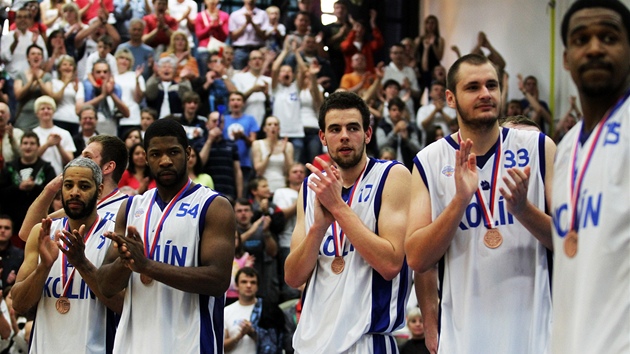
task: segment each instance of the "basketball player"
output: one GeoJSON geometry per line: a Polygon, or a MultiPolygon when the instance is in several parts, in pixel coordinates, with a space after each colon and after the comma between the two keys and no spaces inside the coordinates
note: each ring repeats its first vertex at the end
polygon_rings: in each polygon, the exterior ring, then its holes
{"type": "Polygon", "coordinates": [[[404,309],[410,289],[411,273],[404,259],[404,236],[409,200],[407,189],[410,180],[408,170],[399,163],[368,158],[366,154],[366,145],[374,134],[369,126],[369,111],[364,101],[354,93],[338,92],[331,95],[322,106],[319,116],[320,138],[338,169],[320,159],[316,160],[323,165],[323,172],[307,163],[312,175],[300,190],[296,225],[291,242],[291,249],[285,265],[285,281],[295,289],[306,283],[302,314],[293,341],[296,352],[310,353],[397,353],[396,343],[391,333],[404,325],[404,309]]]}
{"type": "Polygon", "coordinates": [[[485,57],[472,54],[462,57],[454,63],[448,74],[447,104],[456,110],[460,131],[433,143],[416,155],[412,177],[410,217],[405,248],[410,266],[423,277],[433,277],[431,282],[419,281],[420,304],[424,315],[429,349],[443,353],[543,353],[547,347],[551,322],[551,300],[546,247],[551,248],[551,218],[545,214],[545,186],[549,186],[555,146],[551,140],[540,133],[499,127],[497,120],[501,104],[499,81],[496,69],[485,57]],[[436,271],[434,266],[439,262],[440,267],[441,301],[440,335],[438,347],[437,313],[433,310],[437,304],[436,271]]]}
{"type": "MultiPolygon", "coordinates": [[[[97,204],[97,211],[102,218],[115,221],[118,210],[122,201],[126,200],[128,196],[118,190],[118,183],[126,167],[128,159],[128,151],[121,139],[115,136],[107,135],[97,135],[92,137],[88,140],[88,144],[82,152],[82,156],[90,159],[94,161],[100,166],[103,176],[103,188],[102,197],[97,204]]],[[[61,187],[61,178],[59,177],[49,183],[40,194],[29,208],[19,233],[21,239],[26,241],[31,229],[38,221],[46,217],[46,213],[56,194],[61,187]]],[[[62,217],[66,215],[63,210],[59,210],[48,216],[53,219],[62,217]]]]}
{"type": "Polygon", "coordinates": [[[144,143],[147,154],[147,162],[156,180],[157,188],[123,202],[117,215],[115,234],[107,234],[114,242],[98,274],[100,288],[107,297],[126,289],[122,315],[115,337],[114,353],[217,353],[223,351],[223,320],[224,294],[229,285],[234,254],[235,217],[229,202],[210,189],[194,183],[188,178],[187,163],[191,150],[183,127],[176,121],[165,119],[155,122],[146,130],[144,143]]]}
{"type": "Polygon", "coordinates": [[[29,353],[103,353],[111,351],[112,343],[107,341],[109,330],[114,326],[108,319],[107,308],[120,313],[123,299],[122,292],[108,299],[100,293],[96,279],[96,272],[107,252],[110,242],[103,234],[114,230],[114,223],[99,216],[96,210],[96,203],[102,192],[102,173],[97,164],[91,160],[80,157],[66,164],[62,176],[62,199],[66,217],[54,220],[47,218],[33,228],[27,242],[24,262],[18,273],[16,283],[12,290],[13,306],[18,313],[26,313],[37,305],[36,319],[29,353]]]}
{"type": "Polygon", "coordinates": [[[628,98],[630,87],[630,10],[620,2],[612,0],[582,0],[574,2],[562,20],[562,39],[565,46],[564,66],[570,73],[579,93],[584,119],[565,135],[558,147],[552,196],[553,240],[555,254],[554,275],[552,353],[628,353],[630,349],[630,118],[630,102],[628,98]]]}

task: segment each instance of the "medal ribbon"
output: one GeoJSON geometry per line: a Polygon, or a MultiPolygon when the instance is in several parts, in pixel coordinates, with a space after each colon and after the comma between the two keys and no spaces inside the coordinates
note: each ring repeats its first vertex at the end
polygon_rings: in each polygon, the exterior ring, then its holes
{"type": "Polygon", "coordinates": [[[574,146],[571,156],[571,161],[569,177],[569,193],[572,210],[571,209],[570,230],[578,231],[579,227],[579,219],[577,210],[580,192],[583,180],[602,132],[603,128],[608,120],[623,104],[630,94],[630,89],[617,101],[615,105],[608,110],[595,129],[595,134],[591,142],[590,146],[584,146],[587,152],[583,157],[579,166],[577,164],[578,149],[580,144],[581,132],[583,127],[584,121],[580,122],[580,134],[577,134],[577,140],[574,146]]]}
{"type": "Polygon", "coordinates": [[[181,198],[190,185],[192,181],[190,178],[187,183],[171,200],[166,207],[164,212],[161,218],[158,223],[155,235],[151,244],[150,239],[150,234],[149,230],[150,226],[150,220],[153,207],[156,203],[156,200],[158,193],[157,189],[156,189],[148,211],[145,218],[144,231],[144,242],[145,256],[150,259],[151,259],[155,251],[156,246],[165,220],[172,210],[174,206],[181,198]]]}
{"type": "MultiPolygon", "coordinates": [[[[486,202],[484,195],[479,187],[475,193],[476,196],[481,207],[485,225],[488,230],[494,228],[495,203],[497,192],[498,178],[502,154],[502,134],[500,130],[499,135],[498,144],[494,160],[490,190],[490,203],[486,202]]],[[[461,135],[458,130],[458,141],[460,145],[462,140],[461,135]]]]}
{"type": "MultiPolygon", "coordinates": [[[[63,288],[62,293],[62,297],[66,297],[66,296],[70,282],[72,282],[76,269],[74,266],[69,276],[67,273],[68,263],[66,255],[62,251],[61,256],[61,271],[63,288]]],[[[88,231],[85,235],[83,239],[84,244],[87,244],[88,240],[93,233],[101,227],[97,227],[101,221],[99,216],[97,214],[97,218],[88,231]]],[[[67,216],[64,220],[64,226],[63,228],[67,231],[71,232],[69,225],[69,222],[67,216]]]]}
{"type": "Polygon", "coordinates": [[[121,193],[118,197],[117,195],[119,190],[116,188],[109,194],[100,200],[97,204],[97,210],[98,210],[116,201],[120,198],[126,198],[127,196],[121,193]]]}
{"type": "MultiPolygon", "coordinates": [[[[332,226],[335,254],[336,257],[341,257],[345,239],[345,234],[337,222],[335,221],[332,226]]],[[[368,161],[363,168],[359,177],[355,182],[351,188],[350,194],[347,203],[349,207],[351,207],[353,198],[356,188],[359,184],[363,178],[367,165],[370,162],[368,161]]]]}

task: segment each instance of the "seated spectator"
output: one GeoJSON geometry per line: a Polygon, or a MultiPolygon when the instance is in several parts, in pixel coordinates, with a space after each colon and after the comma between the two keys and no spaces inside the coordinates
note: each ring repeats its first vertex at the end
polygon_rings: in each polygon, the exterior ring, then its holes
{"type": "Polygon", "coordinates": [[[74,58],[68,55],[63,55],[59,60],[58,65],[59,79],[52,79],[52,92],[51,96],[55,101],[57,105],[57,109],[53,118],[54,124],[69,131],[72,135],[76,135],[79,131],[79,120],[78,113],[85,103],[85,90],[82,82],[78,80],[76,73],[77,68],[74,58]]]}
{"type": "Polygon", "coordinates": [[[361,53],[357,53],[352,56],[351,66],[353,71],[342,76],[340,84],[340,88],[356,93],[361,96],[370,86],[372,82],[371,81],[372,75],[366,71],[366,61],[365,56],[361,53]]]}
{"type": "Polygon", "coordinates": [[[119,127],[119,133],[122,133],[132,128],[140,128],[140,121],[141,117],[140,110],[140,105],[143,101],[146,88],[144,77],[142,76],[143,68],[139,67],[134,71],[135,64],[132,52],[129,49],[123,48],[117,51],[115,57],[118,70],[118,75],[114,75],[114,80],[121,88],[121,99],[126,103],[129,110],[129,117],[120,119],[118,123],[119,127]]]}
{"type": "Polygon", "coordinates": [[[366,32],[366,25],[360,21],[356,21],[352,20],[352,29],[346,38],[340,45],[340,47],[345,59],[345,73],[350,73],[352,70],[351,63],[351,59],[353,55],[359,52],[365,55],[366,61],[366,70],[371,71],[375,68],[374,55],[384,44],[384,40],[382,35],[376,24],[377,11],[373,9],[370,12],[370,25],[372,29],[372,38],[368,39],[366,32]]]}
{"type": "Polygon", "coordinates": [[[146,84],[146,94],[145,92],[147,106],[151,107],[157,110],[159,118],[163,118],[171,114],[182,113],[182,104],[181,97],[183,97],[184,93],[191,90],[191,86],[189,80],[183,80],[179,83],[175,83],[176,59],[171,56],[161,58],[158,62],[158,70],[156,74],[150,77],[146,84]]]}
{"type": "Polygon", "coordinates": [[[454,108],[448,107],[446,103],[445,92],[445,82],[434,81],[432,84],[429,92],[430,102],[419,109],[416,117],[417,126],[421,134],[420,138],[422,148],[432,142],[431,140],[427,140],[427,135],[430,128],[436,125],[441,127],[443,132],[447,135],[451,134],[449,126],[452,120],[457,120],[456,112],[454,108]]]}
{"type": "Polygon", "coordinates": [[[244,2],[244,6],[230,14],[228,25],[232,46],[234,49],[234,69],[239,70],[244,68],[251,51],[256,50],[265,45],[266,35],[266,31],[269,26],[268,16],[266,12],[256,7],[256,0],[252,0],[244,2]]]}
{"type": "Polygon", "coordinates": [[[179,83],[183,77],[188,80],[191,80],[199,76],[199,71],[197,62],[195,58],[191,53],[191,50],[185,33],[179,30],[172,33],[169,46],[159,57],[162,58],[169,56],[173,56],[177,61],[176,71],[173,80],[177,83],[179,83]]]}
{"type": "Polygon", "coordinates": [[[44,188],[56,175],[55,171],[50,164],[39,157],[38,150],[40,146],[40,141],[38,135],[33,132],[27,132],[21,137],[20,144],[20,157],[7,164],[5,168],[0,175],[0,193],[2,196],[2,203],[10,201],[10,205],[4,204],[3,212],[9,215],[15,222],[13,225],[16,232],[20,229],[29,207],[35,200],[43,190],[44,188]]]}
{"type": "Polygon", "coordinates": [[[17,74],[14,83],[14,91],[18,106],[15,118],[15,126],[25,131],[30,131],[39,125],[34,107],[35,100],[43,95],[52,95],[52,77],[50,73],[46,73],[43,69],[44,55],[43,49],[33,43],[26,49],[28,67],[25,71],[17,74]]]}
{"type": "Polygon", "coordinates": [[[130,113],[128,106],[122,100],[122,89],[120,85],[116,84],[110,70],[109,64],[103,60],[99,60],[93,65],[92,74],[95,80],[96,86],[89,85],[85,85],[85,98],[86,104],[92,105],[97,109],[98,123],[98,129],[101,134],[117,135],[118,127],[118,120],[129,117],[130,113]]]}
{"type": "Polygon", "coordinates": [[[391,120],[391,124],[383,120],[380,121],[376,131],[376,139],[379,150],[388,145],[396,151],[396,160],[403,163],[410,171],[413,166],[413,159],[420,149],[420,145],[415,127],[410,123],[404,102],[399,97],[395,97],[388,102],[389,115],[391,120]]]}
{"type": "Polygon", "coordinates": [[[153,8],[154,12],[143,17],[143,20],[146,24],[142,38],[143,42],[153,48],[156,52],[156,54],[163,52],[168,45],[169,44],[172,33],[178,29],[178,21],[167,13],[168,7],[168,0],[153,0],[153,8]]]}
{"type": "Polygon", "coordinates": [[[56,174],[60,174],[64,166],[73,159],[73,154],[76,150],[72,137],[68,131],[54,125],[52,119],[56,106],[54,100],[48,96],[41,96],[35,102],[35,110],[40,125],[33,130],[38,136],[41,145],[38,150],[39,156],[45,161],[49,162],[54,169],[56,174]]]}
{"type": "Polygon", "coordinates": [[[21,129],[15,128],[9,123],[11,115],[9,107],[6,103],[0,102],[0,144],[1,148],[0,159],[0,173],[4,169],[5,165],[20,157],[20,144],[21,138],[24,133],[21,129]]]}
{"type": "Polygon", "coordinates": [[[74,154],[75,158],[81,155],[83,150],[87,145],[90,138],[99,134],[96,130],[97,120],[97,115],[96,110],[93,106],[89,105],[84,105],[79,112],[79,123],[81,128],[80,132],[73,135],[73,139],[75,146],[76,150],[74,154]]]}
{"type": "Polygon", "coordinates": [[[202,185],[209,188],[214,189],[214,185],[213,180],[211,176],[207,174],[202,172],[203,170],[201,160],[198,155],[198,151],[192,147],[190,156],[187,162],[187,166],[189,177],[194,183],[202,185]]]}
{"type": "Polygon", "coordinates": [[[427,146],[436,141],[440,139],[445,137],[445,133],[441,125],[435,125],[431,127],[426,131],[426,137],[425,141],[427,146]]]}
{"type": "Polygon", "coordinates": [[[195,32],[198,40],[197,53],[197,61],[199,65],[199,76],[205,76],[207,70],[205,65],[208,61],[210,53],[219,49],[217,48],[228,39],[229,31],[228,25],[229,19],[229,14],[219,9],[218,6],[219,0],[205,0],[206,9],[198,13],[195,22],[195,32]]]}
{"type": "Polygon", "coordinates": [[[256,175],[264,177],[268,182],[271,193],[274,193],[276,190],[285,186],[288,173],[289,167],[293,165],[293,146],[285,136],[284,140],[279,138],[280,128],[280,121],[275,116],[270,116],[265,119],[262,130],[265,134],[265,138],[254,141],[252,148],[252,158],[256,175]]]}
{"type": "Polygon", "coordinates": [[[121,190],[123,192],[130,195],[142,194],[148,190],[156,187],[156,183],[151,173],[146,161],[146,153],[142,144],[135,144],[129,151],[129,163],[118,184],[118,186],[121,190]]]}

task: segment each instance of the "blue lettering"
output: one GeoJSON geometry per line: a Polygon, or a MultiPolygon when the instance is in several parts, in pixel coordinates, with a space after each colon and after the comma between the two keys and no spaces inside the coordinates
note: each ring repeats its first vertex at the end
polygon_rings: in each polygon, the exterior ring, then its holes
{"type": "Polygon", "coordinates": [[[53,282],[52,287],[50,288],[52,291],[52,297],[58,298],[62,295],[57,291],[57,288],[59,284],[61,279],[59,278],[55,278],[53,282]]]}
{"type": "Polygon", "coordinates": [[[582,228],[587,228],[589,219],[591,220],[593,226],[598,226],[599,222],[601,207],[601,203],[602,195],[600,192],[597,196],[597,205],[592,204],[594,199],[593,196],[588,196],[586,203],[586,209],[584,212],[582,219],[583,219],[583,223],[582,228]]]}
{"type": "Polygon", "coordinates": [[[70,281],[70,282],[67,289],[66,294],[69,299],[79,299],[79,295],[81,294],[75,294],[73,290],[74,286],[74,281],[70,281]]]}
{"type": "Polygon", "coordinates": [[[44,289],[44,297],[51,297],[52,295],[50,289],[50,284],[53,278],[52,277],[48,277],[45,282],[44,289]]]}
{"type": "MultiPolygon", "coordinates": [[[[459,224],[459,229],[463,231],[480,226],[480,225],[485,224],[482,212],[481,207],[477,202],[473,202],[468,205],[463,220],[459,224]]],[[[510,213],[508,211],[503,197],[499,197],[498,208],[499,209],[494,212],[499,214],[498,220],[495,221],[495,226],[504,225],[510,225],[514,224],[514,216],[510,213]]]]}
{"type": "Polygon", "coordinates": [[[466,218],[469,226],[473,228],[478,226],[481,222],[482,217],[481,213],[482,213],[481,207],[476,203],[470,203],[466,210],[466,218]],[[473,211],[475,211],[475,215],[474,216],[473,211]],[[473,220],[473,216],[476,218],[474,219],[473,220]]]}
{"type": "Polygon", "coordinates": [[[325,256],[335,256],[334,244],[333,237],[332,235],[328,235],[325,239],[323,248],[323,252],[325,256]]]}
{"type": "Polygon", "coordinates": [[[104,245],[106,240],[106,237],[104,235],[100,235],[99,239],[99,243],[97,247],[97,249],[101,249],[104,245]]]}
{"type": "Polygon", "coordinates": [[[168,263],[168,261],[170,250],[170,246],[172,242],[172,240],[169,240],[166,242],[164,255],[163,260],[164,263],[168,263]]]}
{"type": "Polygon", "coordinates": [[[105,220],[115,221],[114,220],[115,214],[110,212],[106,212],[104,217],[102,218],[105,220]]]}
{"type": "Polygon", "coordinates": [[[607,130],[603,146],[605,146],[609,144],[614,145],[618,143],[620,139],[620,131],[619,131],[621,124],[618,122],[610,122],[606,124],[607,130]]]}
{"type": "Polygon", "coordinates": [[[187,247],[183,247],[181,250],[181,255],[178,247],[174,246],[172,248],[172,255],[170,264],[175,265],[177,265],[181,267],[185,266],[185,263],[187,251],[187,247]]]}
{"type": "Polygon", "coordinates": [[[556,230],[556,231],[560,237],[564,237],[568,232],[568,229],[566,229],[562,228],[561,224],[568,225],[568,222],[561,222],[561,220],[565,220],[563,214],[567,212],[568,212],[568,206],[567,204],[563,204],[558,208],[557,208],[554,214],[553,221],[553,225],[556,230]]]}
{"type": "Polygon", "coordinates": [[[359,203],[365,202],[369,200],[373,187],[373,185],[372,184],[368,184],[361,188],[358,200],[359,203]],[[364,194],[364,190],[365,192],[365,197],[364,194]]]}

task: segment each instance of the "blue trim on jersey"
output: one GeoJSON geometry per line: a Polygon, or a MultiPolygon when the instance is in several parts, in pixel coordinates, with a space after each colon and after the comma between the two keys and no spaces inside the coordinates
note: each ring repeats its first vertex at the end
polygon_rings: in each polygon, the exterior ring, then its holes
{"type": "Polygon", "coordinates": [[[106,341],[105,345],[107,354],[111,354],[113,351],[114,342],[117,326],[120,320],[120,316],[113,311],[108,308],[106,310],[106,335],[105,337],[106,341]]]}
{"type": "Polygon", "coordinates": [[[307,205],[307,201],[308,183],[309,177],[306,177],[302,185],[303,206],[304,211],[306,212],[307,205]]]}
{"type": "Polygon", "coordinates": [[[372,335],[372,340],[373,354],[381,354],[394,353],[398,353],[398,349],[397,345],[393,336],[375,334],[377,335],[372,335]],[[389,352],[388,350],[389,347],[389,352]]]}
{"type": "Polygon", "coordinates": [[[125,213],[126,218],[128,218],[129,212],[133,202],[134,196],[129,196],[127,201],[125,213]]]}
{"type": "Polygon", "coordinates": [[[101,209],[107,206],[120,201],[124,199],[128,199],[129,197],[128,195],[124,195],[120,197],[110,201],[104,204],[99,205],[97,208],[97,210],[101,209]]]}
{"type": "Polygon", "coordinates": [[[423,167],[417,156],[415,157],[414,158],[414,163],[427,189],[427,191],[429,191],[429,187],[427,178],[426,173],[426,172],[423,167]]]}
{"type": "MultiPolygon", "coordinates": [[[[201,354],[214,354],[215,352],[214,347],[215,341],[212,334],[215,328],[211,329],[213,327],[213,319],[210,314],[209,307],[210,299],[208,295],[199,294],[200,325],[199,341],[200,351],[201,354]]],[[[213,310],[213,314],[217,313],[213,310]]],[[[221,324],[223,321],[221,318],[221,324]]],[[[221,339],[223,336],[221,334],[221,339]]],[[[213,308],[216,309],[216,306],[213,308]]]]}
{"type": "Polygon", "coordinates": [[[371,288],[372,292],[372,301],[371,324],[368,333],[382,333],[388,329],[390,322],[389,315],[388,317],[391,300],[392,282],[385,280],[374,268],[372,271],[372,284],[371,288]]]}
{"type": "Polygon", "coordinates": [[[539,164],[540,174],[542,179],[543,187],[545,184],[546,167],[545,152],[545,136],[542,132],[541,134],[540,132],[538,141],[539,155],[539,164]]]}
{"type": "MultiPolygon", "coordinates": [[[[388,165],[383,173],[378,185],[374,203],[374,217],[376,221],[375,228],[374,232],[378,234],[378,223],[380,211],[382,203],[382,194],[386,180],[391,169],[395,165],[401,163],[395,162],[388,165]]],[[[367,174],[367,168],[366,170],[366,176],[367,174]]]]}
{"type": "Polygon", "coordinates": [[[211,196],[204,202],[204,203],[201,209],[201,211],[199,219],[199,232],[200,242],[201,240],[205,226],[205,216],[209,207],[212,202],[219,194],[215,194],[211,196]]]}
{"type": "Polygon", "coordinates": [[[402,325],[405,319],[406,307],[407,291],[410,287],[409,281],[410,277],[410,269],[407,263],[405,255],[403,262],[401,270],[399,274],[399,280],[400,278],[399,286],[397,302],[397,316],[393,328],[395,329],[402,325]]]}
{"type": "Polygon", "coordinates": [[[451,135],[447,135],[447,136],[443,138],[448,143],[456,150],[459,150],[460,147],[458,142],[453,139],[451,135]]]}

